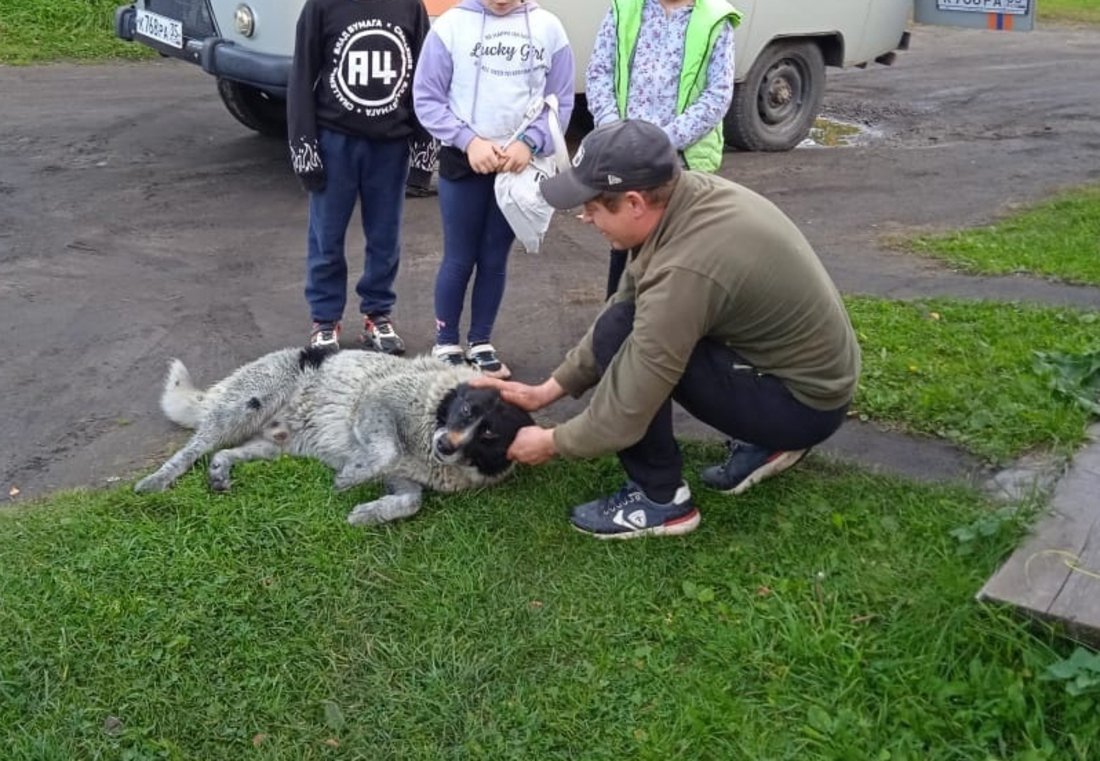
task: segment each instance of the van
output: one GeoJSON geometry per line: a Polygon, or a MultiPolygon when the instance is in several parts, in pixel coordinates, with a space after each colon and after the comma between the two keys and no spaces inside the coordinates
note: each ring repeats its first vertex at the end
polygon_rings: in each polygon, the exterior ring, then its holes
{"type": "MultiPolygon", "coordinates": [[[[745,151],[784,151],[795,147],[807,136],[821,107],[825,91],[826,67],[864,66],[872,62],[891,64],[896,50],[908,48],[907,24],[913,0],[736,0],[744,19],[736,31],[736,87],[724,124],[727,144],[745,151]]],[[[219,95],[229,112],[244,126],[266,135],[285,136],[285,99],[297,19],[305,0],[137,0],[116,10],[115,31],[119,38],[149,46],[163,55],[196,63],[215,78],[219,95]]],[[[577,57],[577,109],[573,123],[584,128],[592,124],[584,103],[584,68],[608,4],[583,0],[540,0],[540,4],[561,18],[577,57]]],[[[454,4],[456,0],[424,0],[430,16],[435,17],[454,4]]]]}

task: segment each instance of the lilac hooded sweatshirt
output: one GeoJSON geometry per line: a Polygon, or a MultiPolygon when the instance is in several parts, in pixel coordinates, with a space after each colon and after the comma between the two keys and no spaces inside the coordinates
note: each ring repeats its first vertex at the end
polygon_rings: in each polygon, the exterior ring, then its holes
{"type": "MultiPolygon", "coordinates": [[[[540,8],[534,0],[527,0],[505,15],[499,17],[483,6],[481,0],[463,0],[436,19],[423,46],[415,73],[413,90],[415,114],[425,129],[444,144],[464,151],[476,135],[502,144],[510,138],[522,122],[528,106],[536,96],[554,94],[559,98],[559,120],[566,129],[572,111],[574,96],[574,58],[564,29],[555,14],[540,8]]],[[[553,152],[545,110],[525,132],[541,152],[553,152]]]]}

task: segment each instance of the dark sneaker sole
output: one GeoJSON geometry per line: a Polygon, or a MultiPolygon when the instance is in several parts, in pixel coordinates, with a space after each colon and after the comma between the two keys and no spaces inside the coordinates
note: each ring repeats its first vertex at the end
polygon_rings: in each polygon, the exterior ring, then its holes
{"type": "Polygon", "coordinates": [[[660,525],[631,531],[625,531],[617,533],[600,533],[587,530],[571,522],[572,526],[578,531],[601,540],[616,539],[632,539],[647,536],[677,536],[687,534],[695,530],[701,521],[701,515],[697,509],[693,509],[690,513],[676,519],[668,521],[660,525]]]}
{"type": "Polygon", "coordinates": [[[727,494],[740,495],[755,485],[784,471],[796,465],[809,453],[810,449],[805,450],[787,451],[778,453],[768,460],[734,487],[722,492],[727,494]]]}
{"type": "Polygon", "coordinates": [[[406,352],[405,346],[387,348],[380,343],[375,341],[369,336],[360,336],[360,342],[365,350],[378,352],[395,356],[403,356],[406,352]]]}

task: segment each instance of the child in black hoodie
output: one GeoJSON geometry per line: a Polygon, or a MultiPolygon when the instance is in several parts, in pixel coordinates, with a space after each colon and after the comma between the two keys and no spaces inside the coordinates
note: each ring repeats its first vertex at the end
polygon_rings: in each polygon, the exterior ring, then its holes
{"type": "Polygon", "coordinates": [[[393,286],[399,266],[401,222],[411,143],[429,142],[412,110],[412,76],[429,26],[429,18],[421,0],[307,0],[298,21],[294,57],[288,84],[288,136],[293,169],[309,193],[309,219],[305,294],[314,320],[309,345],[337,348],[347,292],[347,264],[344,251],[347,227],[358,199],[366,242],[364,270],[356,286],[364,327],[360,340],[368,347],[391,354],[402,354],[406,348],[393,327],[391,315],[396,298],[393,286]]]}

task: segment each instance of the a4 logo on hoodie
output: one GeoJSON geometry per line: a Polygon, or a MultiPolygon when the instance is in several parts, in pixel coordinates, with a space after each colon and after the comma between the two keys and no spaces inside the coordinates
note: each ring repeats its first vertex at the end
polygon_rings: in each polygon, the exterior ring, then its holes
{"type": "Polygon", "coordinates": [[[333,63],[329,86],[334,96],[347,110],[368,116],[376,116],[389,113],[397,109],[412,80],[413,68],[413,54],[403,29],[379,19],[366,19],[348,26],[337,39],[332,51],[333,63]]]}

